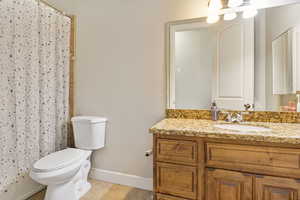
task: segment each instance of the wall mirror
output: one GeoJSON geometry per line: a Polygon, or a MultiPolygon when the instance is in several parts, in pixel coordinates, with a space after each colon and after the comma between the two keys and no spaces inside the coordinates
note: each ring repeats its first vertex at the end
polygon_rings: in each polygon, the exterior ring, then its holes
{"type": "Polygon", "coordinates": [[[296,112],[300,86],[300,3],[279,6],[260,9],[255,17],[246,19],[239,14],[237,18],[229,21],[223,20],[213,24],[208,24],[204,18],[172,22],[167,24],[167,54],[168,88],[168,108],[175,109],[209,109],[214,101],[220,109],[236,110],[277,111],[289,111],[296,112]]]}

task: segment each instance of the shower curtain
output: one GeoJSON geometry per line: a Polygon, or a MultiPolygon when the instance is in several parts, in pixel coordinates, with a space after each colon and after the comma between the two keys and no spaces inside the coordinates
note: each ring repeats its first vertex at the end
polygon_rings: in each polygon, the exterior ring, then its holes
{"type": "Polygon", "coordinates": [[[8,186],[17,182],[27,175],[33,163],[42,157],[48,154],[66,147],[67,143],[67,124],[69,116],[68,110],[69,86],[69,54],[71,21],[68,17],[64,16],[42,3],[34,0],[0,0],[0,192],[7,192],[8,186]]]}

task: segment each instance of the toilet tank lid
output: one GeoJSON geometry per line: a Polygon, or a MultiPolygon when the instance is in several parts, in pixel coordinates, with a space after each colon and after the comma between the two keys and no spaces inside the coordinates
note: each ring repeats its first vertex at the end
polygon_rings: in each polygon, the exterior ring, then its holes
{"type": "Polygon", "coordinates": [[[97,123],[102,123],[107,122],[107,119],[102,117],[86,116],[76,116],[78,117],[74,117],[70,120],[73,122],[82,122],[97,123]]]}

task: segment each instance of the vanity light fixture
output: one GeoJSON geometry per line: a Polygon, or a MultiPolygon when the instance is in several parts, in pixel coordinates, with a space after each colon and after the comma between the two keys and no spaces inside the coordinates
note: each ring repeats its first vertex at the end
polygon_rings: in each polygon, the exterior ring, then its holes
{"type": "Polygon", "coordinates": [[[229,1],[223,0],[211,0],[209,1],[208,10],[207,23],[211,24],[214,23],[218,22],[220,19],[220,14],[224,14],[224,18],[222,18],[226,21],[234,20],[237,16],[237,12],[243,12],[243,18],[247,19],[248,18],[254,17],[258,12],[256,7],[255,6],[255,1],[257,0],[227,0],[229,1]],[[228,1],[227,5],[223,5],[227,3],[228,1]]]}

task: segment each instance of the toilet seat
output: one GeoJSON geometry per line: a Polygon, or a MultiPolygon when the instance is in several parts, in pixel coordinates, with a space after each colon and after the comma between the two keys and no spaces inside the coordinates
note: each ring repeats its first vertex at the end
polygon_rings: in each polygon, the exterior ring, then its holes
{"type": "Polygon", "coordinates": [[[34,172],[38,172],[40,173],[45,172],[49,172],[59,170],[65,168],[74,164],[80,162],[80,160],[85,160],[91,153],[91,151],[82,150],[80,149],[69,148],[51,154],[41,159],[34,164],[32,169],[34,172]]]}

